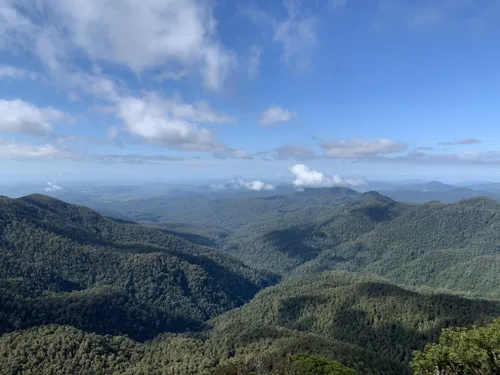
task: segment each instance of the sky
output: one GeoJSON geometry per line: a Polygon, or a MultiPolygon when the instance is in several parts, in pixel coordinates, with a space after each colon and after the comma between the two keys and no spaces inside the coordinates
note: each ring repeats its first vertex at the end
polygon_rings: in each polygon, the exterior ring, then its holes
{"type": "Polygon", "coordinates": [[[266,179],[293,179],[297,185],[354,185],[367,179],[500,180],[500,48],[500,0],[83,0],[0,0],[0,179],[4,182],[51,181],[51,186],[71,180],[162,181],[174,180],[241,179],[243,186],[265,186],[266,179]]]}

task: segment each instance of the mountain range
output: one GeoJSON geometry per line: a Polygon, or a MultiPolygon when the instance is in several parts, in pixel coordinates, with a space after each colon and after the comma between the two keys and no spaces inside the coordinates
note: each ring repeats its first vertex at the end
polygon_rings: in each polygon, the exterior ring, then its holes
{"type": "Polygon", "coordinates": [[[314,189],[278,195],[216,198],[197,194],[175,196],[175,200],[153,197],[117,204],[121,218],[109,218],[89,209],[37,194],[14,199],[1,196],[0,202],[0,374],[194,374],[231,373],[239,362],[254,369],[266,362],[269,370],[282,365],[281,359],[291,354],[313,355],[335,361],[338,365],[309,357],[292,357],[311,365],[321,363],[344,372],[341,364],[360,374],[410,374],[411,353],[438,339],[442,328],[487,324],[500,315],[500,203],[484,196],[448,204],[437,202],[414,204],[399,202],[374,191],[361,192],[339,187],[314,189]]]}

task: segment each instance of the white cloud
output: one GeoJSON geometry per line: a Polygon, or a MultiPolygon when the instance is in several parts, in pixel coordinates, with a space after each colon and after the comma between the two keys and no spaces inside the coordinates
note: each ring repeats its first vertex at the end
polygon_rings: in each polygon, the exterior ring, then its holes
{"type": "Polygon", "coordinates": [[[230,182],[230,186],[236,188],[241,188],[253,191],[272,190],[276,189],[273,185],[265,183],[264,182],[259,180],[253,181],[246,181],[240,178],[240,179],[235,180],[230,182]]]}
{"type": "Polygon", "coordinates": [[[155,92],[144,92],[140,97],[131,95],[123,88],[112,80],[99,74],[95,75],[81,73],[70,75],[71,83],[85,92],[102,99],[110,103],[105,108],[106,114],[112,114],[124,122],[124,130],[128,130],[131,134],[145,139],[152,143],[169,147],[189,150],[212,151],[217,150],[222,151],[226,150],[226,146],[214,140],[211,132],[207,129],[198,127],[197,123],[214,123],[223,124],[237,122],[236,118],[214,110],[207,101],[199,100],[191,104],[185,103],[179,95],[175,95],[171,98],[166,98],[155,92]]]}
{"type": "Polygon", "coordinates": [[[50,107],[44,108],[40,108],[19,99],[11,100],[6,100],[0,99],[0,131],[4,132],[15,133],[38,136],[44,136],[53,134],[52,122],[64,120],[71,120],[71,117],[63,112],[50,107]]]}
{"type": "Polygon", "coordinates": [[[38,74],[32,71],[31,71],[13,66],[5,65],[0,65],[0,78],[6,78],[13,79],[17,80],[24,79],[34,80],[38,78],[38,74]]]}
{"type": "Polygon", "coordinates": [[[274,105],[265,109],[260,118],[259,123],[262,127],[272,127],[278,123],[282,123],[287,122],[294,118],[296,115],[295,113],[283,108],[279,106],[274,105]]]}
{"type": "Polygon", "coordinates": [[[173,148],[203,151],[221,149],[225,147],[216,142],[209,130],[202,128],[183,119],[174,117],[169,113],[160,97],[154,94],[150,94],[142,98],[130,97],[125,97],[117,99],[117,116],[123,120],[127,129],[130,133],[143,138],[154,144],[162,145],[173,148]]]}
{"type": "Polygon", "coordinates": [[[95,162],[105,164],[156,164],[170,162],[182,161],[183,159],[178,157],[160,154],[156,155],[114,154],[94,154],[78,153],[71,150],[61,149],[49,144],[37,145],[11,140],[5,140],[0,137],[0,158],[19,160],[51,160],[55,159],[60,160],[64,159],[82,162],[95,162]]]}
{"type": "Polygon", "coordinates": [[[286,7],[287,18],[274,26],[274,36],[273,41],[283,44],[283,50],[282,59],[288,65],[295,65],[300,69],[304,69],[308,67],[309,56],[312,49],[315,45],[317,40],[316,34],[317,24],[317,19],[313,16],[308,16],[298,8],[298,2],[293,0],[284,0],[282,4],[286,7]]]}
{"type": "Polygon", "coordinates": [[[78,1],[56,0],[38,0],[35,6],[32,0],[4,0],[0,12],[0,47],[12,49],[15,45],[35,52],[43,63],[52,71],[57,71],[77,53],[82,54],[94,62],[105,61],[127,67],[136,73],[142,73],[161,66],[165,71],[179,66],[198,69],[206,86],[212,89],[221,89],[227,73],[236,62],[235,55],[222,47],[217,37],[215,20],[212,13],[213,2],[193,0],[111,0],[107,1],[95,0],[78,1]]]}
{"type": "Polygon", "coordinates": [[[56,184],[57,183],[47,182],[46,186],[44,189],[45,192],[53,193],[58,191],[62,190],[62,187],[56,184]]]}
{"type": "Polygon", "coordinates": [[[60,150],[53,146],[49,144],[41,145],[34,145],[26,143],[14,141],[10,141],[4,140],[0,138],[0,158],[15,159],[23,160],[26,159],[44,159],[56,157],[64,153],[60,150]]]}
{"type": "Polygon", "coordinates": [[[261,47],[255,45],[250,48],[249,52],[248,63],[248,74],[251,79],[252,79],[256,78],[259,74],[260,68],[260,61],[263,50],[261,47]]]}
{"type": "Polygon", "coordinates": [[[357,138],[355,139],[322,141],[320,144],[326,157],[337,159],[357,159],[372,158],[384,154],[398,153],[406,149],[407,145],[400,142],[394,142],[387,139],[382,139],[366,140],[357,138]]]}
{"type": "Polygon", "coordinates": [[[217,123],[221,124],[226,123],[236,123],[236,118],[218,112],[211,108],[207,101],[198,101],[193,104],[186,104],[177,96],[172,99],[163,100],[163,104],[166,110],[170,112],[175,117],[182,118],[189,121],[207,123],[217,123]]]}
{"type": "Polygon", "coordinates": [[[289,171],[295,175],[294,185],[299,188],[302,187],[328,187],[340,185],[349,186],[356,186],[365,184],[364,180],[350,179],[345,179],[337,175],[330,177],[325,176],[324,174],[318,171],[311,170],[303,164],[297,164],[289,168],[289,171]]]}

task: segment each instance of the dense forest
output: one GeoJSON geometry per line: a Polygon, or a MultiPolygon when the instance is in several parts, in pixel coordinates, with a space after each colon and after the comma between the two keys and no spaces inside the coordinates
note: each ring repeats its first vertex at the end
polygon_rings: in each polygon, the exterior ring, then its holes
{"type": "Polygon", "coordinates": [[[67,324],[101,334],[126,334],[137,340],[149,339],[162,332],[193,330],[201,329],[206,320],[250,300],[258,290],[274,282],[275,276],[253,270],[220,251],[196,245],[158,230],[150,229],[135,224],[123,223],[105,218],[86,208],[67,204],[44,196],[30,196],[18,199],[2,198],[0,202],[0,277],[1,321],[0,332],[11,331],[50,323],[67,324]]]}
{"type": "Polygon", "coordinates": [[[125,203],[119,206],[122,214],[134,220],[146,220],[150,226],[166,230],[170,233],[200,244],[221,248],[253,268],[270,271],[286,277],[292,274],[311,273],[331,269],[381,275],[398,284],[451,290],[471,296],[499,296],[500,289],[500,203],[490,198],[480,197],[447,204],[432,201],[425,204],[408,204],[395,201],[376,192],[359,193],[348,188],[318,188],[290,194],[263,197],[229,198],[212,198],[199,195],[188,195],[172,198],[156,197],[125,203]]]}
{"type": "Polygon", "coordinates": [[[210,374],[301,374],[372,375],[431,374],[439,367],[443,374],[496,373],[500,346],[492,338],[498,331],[500,312],[499,203],[482,197],[451,204],[431,203],[416,205],[400,203],[374,192],[363,193],[338,189],[309,189],[288,195],[222,200],[191,207],[182,215],[180,205],[172,214],[176,221],[139,224],[122,219],[109,219],[85,207],[73,205],[38,194],[15,199],[0,196],[0,374],[210,374]],[[478,346],[485,360],[463,356],[464,346],[478,346]],[[473,370],[456,370],[459,357],[470,362],[459,364],[473,370]]]}

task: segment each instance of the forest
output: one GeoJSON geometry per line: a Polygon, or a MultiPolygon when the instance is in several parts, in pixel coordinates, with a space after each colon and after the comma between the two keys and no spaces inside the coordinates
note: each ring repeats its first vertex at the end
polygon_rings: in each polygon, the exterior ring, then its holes
{"type": "MultiPolygon", "coordinates": [[[[136,223],[138,212],[118,218],[106,217],[86,207],[71,204],[39,194],[15,199],[0,196],[0,374],[248,374],[389,374],[451,374],[493,374],[499,372],[500,344],[496,341],[500,311],[500,228],[499,203],[489,198],[475,198],[450,204],[431,202],[423,205],[400,203],[374,192],[358,193],[345,188],[312,189],[281,196],[229,198],[193,203],[182,212],[180,206],[169,211],[169,204],[155,206],[163,219],[136,223]]],[[[150,205],[138,205],[135,209],[149,210],[150,205]]]]}

